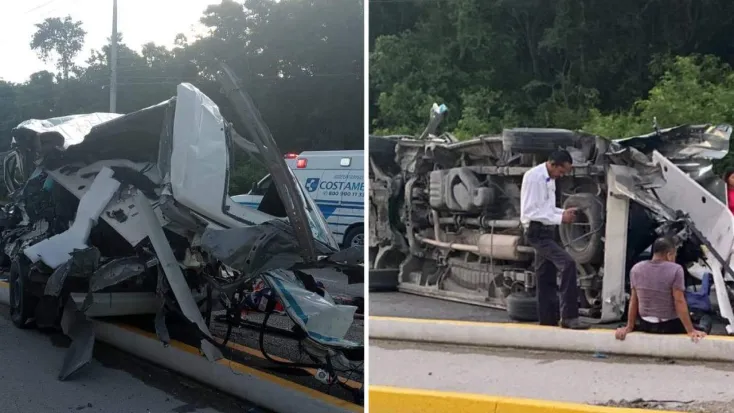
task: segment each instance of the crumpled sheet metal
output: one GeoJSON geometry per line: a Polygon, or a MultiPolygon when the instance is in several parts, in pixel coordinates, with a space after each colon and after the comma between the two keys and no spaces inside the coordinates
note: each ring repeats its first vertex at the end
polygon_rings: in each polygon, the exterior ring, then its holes
{"type": "Polygon", "coordinates": [[[65,355],[62,367],[58,377],[61,381],[65,380],[74,373],[86,365],[91,361],[92,357],[95,340],[95,335],[92,321],[81,311],[77,308],[72,299],[67,300],[61,322],[63,332],[72,340],[71,344],[65,355]]]}
{"type": "Polygon", "coordinates": [[[46,307],[40,311],[46,313],[43,318],[51,320],[55,318],[53,314],[59,296],[66,280],[69,276],[89,278],[89,290],[82,307],[78,308],[72,299],[67,299],[63,312],[61,324],[64,332],[73,341],[66,353],[63,365],[58,378],[63,381],[91,361],[95,339],[92,321],[85,315],[85,311],[93,304],[93,293],[141,274],[145,271],[145,265],[136,257],[126,257],[112,260],[99,267],[101,255],[98,249],[93,246],[87,249],[74,251],[71,258],[65,263],[58,267],[51,276],[46,286],[42,300],[46,307]]]}
{"type": "Polygon", "coordinates": [[[51,133],[58,133],[64,140],[63,146],[64,148],[81,143],[94,126],[111,120],[121,116],[121,114],[107,113],[92,113],[90,114],[82,114],[59,117],[42,120],[36,119],[30,119],[22,122],[14,129],[26,129],[40,134],[51,133]]]}
{"type": "Polygon", "coordinates": [[[24,254],[34,263],[40,260],[50,267],[55,269],[69,260],[71,252],[77,249],[84,249],[88,248],[87,242],[92,228],[96,225],[97,220],[119,188],[120,182],[113,178],[114,173],[110,168],[104,167],[95,177],[90,187],[80,199],[74,220],[71,226],[65,231],[54,235],[25,249],[24,254]]]}
{"type": "Polygon", "coordinates": [[[657,188],[661,187],[665,184],[665,180],[660,169],[650,158],[640,151],[632,147],[624,147],[613,141],[609,147],[606,156],[613,161],[611,167],[626,165],[635,169],[636,179],[639,185],[648,188],[657,188]]]}
{"type": "Polygon", "coordinates": [[[626,146],[635,146],[649,153],[657,151],[670,159],[678,158],[693,159],[722,159],[729,151],[732,126],[727,124],[718,125],[682,125],[663,129],[643,135],[629,137],[615,140],[616,143],[626,146]]]}
{"type": "Polygon", "coordinates": [[[272,223],[268,222],[263,224],[254,226],[222,230],[207,228],[201,238],[201,248],[227,266],[238,270],[248,275],[256,275],[262,272],[274,269],[288,269],[305,261],[299,253],[301,249],[294,236],[272,223]]]}
{"type": "Polygon", "coordinates": [[[89,290],[86,296],[81,310],[85,312],[90,308],[93,303],[93,293],[97,292],[105,288],[122,283],[122,282],[142,274],[146,268],[144,263],[137,257],[124,257],[112,260],[99,267],[90,278],[89,283],[89,290]]]}
{"type": "Polygon", "coordinates": [[[156,335],[161,342],[166,346],[168,346],[171,340],[169,331],[166,323],[166,319],[169,311],[167,308],[165,298],[171,290],[166,276],[163,272],[159,272],[156,287],[156,295],[159,297],[164,297],[154,319],[154,327],[156,335]]]}
{"type": "Polygon", "coordinates": [[[671,221],[677,220],[677,213],[669,208],[646,189],[640,174],[636,168],[620,165],[610,165],[609,173],[614,174],[616,185],[609,189],[615,194],[625,196],[637,202],[664,219],[671,221]]]}
{"type": "Polygon", "coordinates": [[[285,227],[281,221],[271,221],[260,225],[222,230],[211,228],[206,229],[201,238],[201,249],[206,252],[225,265],[240,271],[247,275],[257,275],[263,272],[276,269],[305,269],[331,267],[336,268],[346,275],[350,284],[364,283],[364,272],[363,267],[364,249],[356,246],[330,253],[316,261],[306,262],[300,254],[301,250],[290,228],[285,227]]]}
{"type": "MultiPolygon", "coordinates": [[[[139,191],[135,197],[136,208],[143,218],[147,228],[149,240],[155,251],[160,267],[165,275],[169,286],[183,314],[191,323],[196,324],[201,333],[211,340],[212,336],[198,306],[195,301],[190,289],[175,257],[174,253],[149,200],[139,191]]],[[[221,351],[206,339],[202,338],[200,348],[207,358],[213,362],[223,357],[221,351]]]]}
{"type": "Polygon", "coordinates": [[[44,295],[59,297],[65,282],[68,276],[74,276],[82,278],[88,278],[96,271],[99,265],[101,254],[99,250],[95,247],[91,247],[80,250],[76,250],[71,253],[71,257],[67,262],[56,268],[47,281],[44,291],[44,295]]]}

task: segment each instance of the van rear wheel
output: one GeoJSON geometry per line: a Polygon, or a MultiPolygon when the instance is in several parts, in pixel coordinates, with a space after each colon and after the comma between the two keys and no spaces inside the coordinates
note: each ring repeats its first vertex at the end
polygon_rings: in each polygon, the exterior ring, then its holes
{"type": "Polygon", "coordinates": [[[361,247],[364,246],[364,230],[363,225],[359,225],[354,227],[347,231],[343,240],[343,247],[346,248],[357,246],[361,247]]]}

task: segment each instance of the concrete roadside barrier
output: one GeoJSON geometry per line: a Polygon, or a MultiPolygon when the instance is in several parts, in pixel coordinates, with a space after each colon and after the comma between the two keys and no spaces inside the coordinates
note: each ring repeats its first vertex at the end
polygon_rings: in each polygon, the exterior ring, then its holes
{"type": "MultiPolygon", "coordinates": [[[[653,410],[608,407],[570,403],[468,394],[409,389],[381,386],[369,385],[369,413],[443,413],[451,411],[466,413],[613,413],[640,413],[653,410]]],[[[654,410],[656,413],[667,413],[661,410],[654,410]]]]}
{"type": "MultiPolygon", "coordinates": [[[[323,393],[307,387],[224,358],[212,363],[202,356],[197,348],[174,340],[166,348],[153,334],[128,326],[94,320],[96,339],[191,378],[227,393],[274,411],[295,413],[312,412],[359,413],[365,412],[363,407],[323,393]]],[[[0,280],[0,303],[9,304],[9,284],[0,280]]]]}
{"type": "Polygon", "coordinates": [[[371,316],[369,324],[369,339],[377,339],[476,346],[522,348],[553,351],[562,351],[588,353],[595,353],[697,360],[724,361],[734,361],[734,337],[720,336],[709,336],[695,344],[686,335],[658,335],[639,333],[630,333],[624,341],[615,340],[613,330],[594,329],[585,331],[576,331],[544,326],[504,323],[490,323],[447,320],[434,320],[371,316]]]}

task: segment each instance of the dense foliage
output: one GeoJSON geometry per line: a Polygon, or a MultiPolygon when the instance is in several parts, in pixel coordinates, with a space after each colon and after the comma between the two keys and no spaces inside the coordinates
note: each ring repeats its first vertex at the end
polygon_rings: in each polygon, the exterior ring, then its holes
{"type": "MultiPolygon", "coordinates": [[[[235,121],[230,106],[221,94],[213,76],[220,60],[227,62],[244,82],[283,151],[361,149],[363,145],[363,2],[355,0],[247,0],[243,1],[223,0],[220,4],[208,6],[200,20],[208,29],[208,35],[189,40],[181,34],[176,37],[176,46],[171,49],[150,43],[145,45],[140,54],[126,45],[123,36],[119,34],[117,112],[126,113],[160,102],[174,95],[176,84],[190,81],[216,101],[226,118],[235,121]]],[[[0,81],[0,145],[8,146],[10,130],[21,121],[32,118],[48,118],[72,113],[109,112],[109,46],[93,51],[82,68],[72,64],[85,41],[84,24],[68,18],[48,18],[39,24],[29,44],[43,60],[54,63],[59,73],[41,72],[32,74],[29,81],[19,85],[0,81]]],[[[240,161],[231,178],[231,192],[238,193],[248,190],[252,183],[264,174],[264,169],[246,160],[240,161]]]]}
{"type": "Polygon", "coordinates": [[[576,0],[371,0],[370,5],[370,107],[371,127],[375,133],[417,133],[428,121],[428,110],[433,102],[448,104],[451,113],[444,126],[461,138],[515,126],[557,127],[587,130],[608,136],[622,136],[639,132],[651,132],[654,117],[662,127],[688,122],[731,122],[734,99],[734,73],[729,65],[734,63],[734,43],[730,40],[734,25],[734,2],[723,0],[622,0],[616,1],[576,0]]]}

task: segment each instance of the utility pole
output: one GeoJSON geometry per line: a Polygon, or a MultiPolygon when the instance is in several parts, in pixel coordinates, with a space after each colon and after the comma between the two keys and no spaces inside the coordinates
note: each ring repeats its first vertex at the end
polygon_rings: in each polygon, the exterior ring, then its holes
{"type": "Polygon", "coordinates": [[[116,110],[117,86],[117,45],[118,41],[117,36],[117,0],[113,0],[113,11],[112,32],[110,52],[110,65],[111,69],[110,90],[110,112],[115,114],[116,110]]]}

